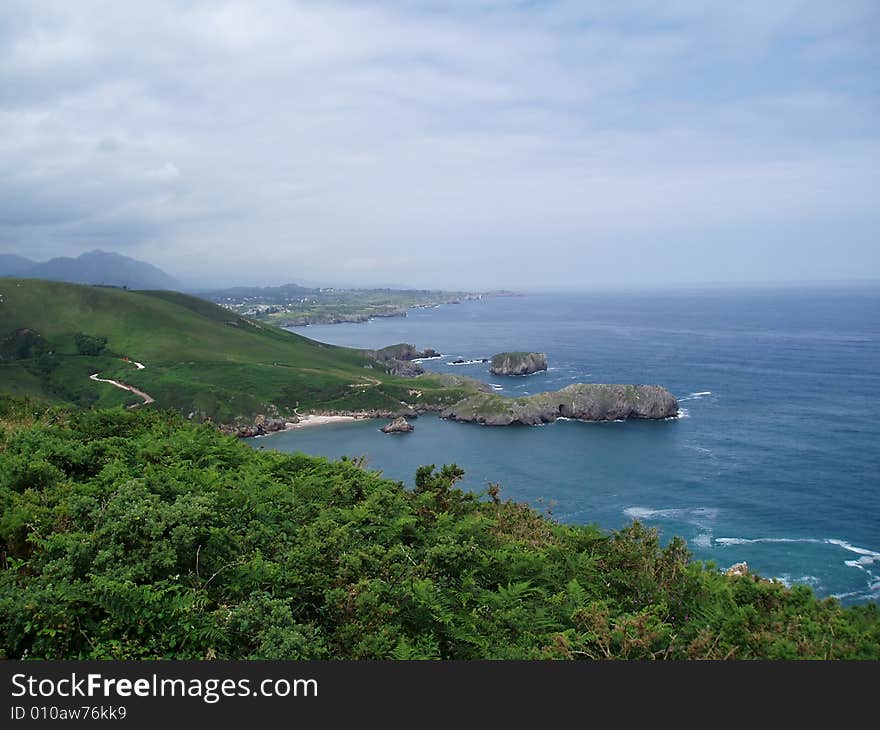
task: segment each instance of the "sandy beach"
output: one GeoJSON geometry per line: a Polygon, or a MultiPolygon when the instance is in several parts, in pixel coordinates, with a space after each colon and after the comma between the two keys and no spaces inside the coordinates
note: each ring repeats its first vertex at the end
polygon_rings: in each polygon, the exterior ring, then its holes
{"type": "Polygon", "coordinates": [[[333,415],[310,415],[302,417],[298,423],[289,422],[286,426],[287,430],[291,430],[317,426],[361,420],[353,416],[333,415]]]}

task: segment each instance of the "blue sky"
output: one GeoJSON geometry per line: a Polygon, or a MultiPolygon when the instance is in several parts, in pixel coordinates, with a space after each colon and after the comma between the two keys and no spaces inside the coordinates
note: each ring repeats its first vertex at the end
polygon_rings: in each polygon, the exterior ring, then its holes
{"type": "Polygon", "coordinates": [[[437,286],[571,288],[880,278],[880,5],[876,2],[483,2],[479,0],[436,2],[10,2],[0,5],[0,249],[40,259],[103,247],[148,260],[193,283],[275,283],[297,281],[437,286]]]}

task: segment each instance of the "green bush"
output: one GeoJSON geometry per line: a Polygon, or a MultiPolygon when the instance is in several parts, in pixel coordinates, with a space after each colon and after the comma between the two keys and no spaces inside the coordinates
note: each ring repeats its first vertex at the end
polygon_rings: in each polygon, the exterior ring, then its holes
{"type": "Polygon", "coordinates": [[[92,336],[79,332],[75,334],[74,339],[77,351],[80,355],[93,356],[101,355],[105,351],[108,341],[106,337],[102,337],[92,336]]]}
{"type": "Polygon", "coordinates": [[[682,540],[661,545],[656,532],[637,523],[611,534],[592,526],[562,526],[524,505],[502,500],[496,485],[481,496],[456,488],[463,472],[456,465],[420,468],[412,490],[359,467],[358,463],[254,450],[206,426],[196,426],[171,413],[123,410],[66,413],[0,403],[0,655],[10,658],[80,659],[91,658],[302,658],[585,659],[792,658],[880,658],[880,618],[875,604],[843,609],[834,599],[817,600],[810,591],[750,577],[730,578],[692,560],[682,540]]]}

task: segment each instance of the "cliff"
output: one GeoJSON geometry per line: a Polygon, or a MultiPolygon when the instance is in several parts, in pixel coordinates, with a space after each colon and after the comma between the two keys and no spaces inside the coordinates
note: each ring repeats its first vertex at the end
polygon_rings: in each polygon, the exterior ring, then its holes
{"type": "Polygon", "coordinates": [[[495,375],[520,376],[547,370],[548,364],[546,353],[522,352],[505,352],[494,355],[491,360],[490,372],[495,375]]]}
{"type": "Polygon", "coordinates": [[[464,399],[441,412],[442,417],[453,420],[501,426],[516,424],[533,425],[555,421],[560,417],[588,421],[608,421],[632,418],[647,419],[659,419],[676,416],[679,405],[674,396],[663,387],[651,385],[574,384],[558,391],[511,399],[495,394],[477,394],[464,399]]]}
{"type": "Polygon", "coordinates": [[[420,359],[437,357],[439,353],[432,348],[427,348],[423,351],[418,350],[415,346],[407,343],[402,343],[377,350],[361,350],[363,354],[383,364],[385,369],[389,374],[401,377],[415,377],[425,372],[418,362],[413,362],[420,359]]]}

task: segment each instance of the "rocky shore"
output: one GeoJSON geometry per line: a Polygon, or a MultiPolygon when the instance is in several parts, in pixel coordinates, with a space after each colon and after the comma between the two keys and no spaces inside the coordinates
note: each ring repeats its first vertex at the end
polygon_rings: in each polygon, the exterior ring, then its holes
{"type": "Polygon", "coordinates": [[[377,350],[367,350],[361,351],[382,365],[387,373],[401,377],[415,377],[424,373],[424,369],[417,360],[437,358],[441,354],[432,348],[427,348],[419,351],[413,344],[402,343],[377,350]]]}
{"type": "Polygon", "coordinates": [[[219,424],[219,430],[223,433],[229,435],[234,435],[240,438],[247,438],[266,435],[270,433],[286,430],[291,427],[300,422],[301,418],[297,416],[292,416],[284,418],[278,417],[268,417],[260,415],[256,418],[253,423],[235,424],[219,424]]]}
{"type": "Polygon", "coordinates": [[[452,420],[499,426],[516,424],[533,425],[552,422],[560,418],[588,421],[609,421],[631,419],[662,419],[677,416],[678,403],[675,397],[663,387],[654,385],[576,384],[557,391],[513,399],[495,394],[480,394],[469,397],[442,411],[441,417],[452,420]]]}
{"type": "MultiPolygon", "coordinates": [[[[679,409],[677,400],[667,389],[656,385],[592,384],[575,384],[557,391],[516,398],[509,398],[495,393],[484,383],[473,381],[481,391],[450,406],[401,403],[400,408],[351,411],[323,411],[309,415],[282,417],[258,416],[253,423],[220,425],[221,432],[247,438],[307,426],[351,420],[380,419],[393,421],[382,429],[386,433],[410,431],[414,428],[407,421],[425,413],[437,413],[444,419],[495,426],[534,425],[553,422],[561,418],[585,421],[613,421],[631,419],[663,419],[677,417],[679,409]]],[[[449,385],[460,385],[462,381],[472,379],[443,374],[449,385]]]]}

